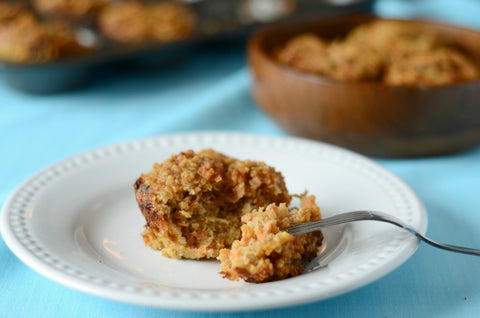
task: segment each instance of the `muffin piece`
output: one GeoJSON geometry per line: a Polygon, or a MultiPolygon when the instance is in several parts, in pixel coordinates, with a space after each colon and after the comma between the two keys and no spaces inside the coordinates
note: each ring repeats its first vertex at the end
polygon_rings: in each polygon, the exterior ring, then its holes
{"type": "Polygon", "coordinates": [[[196,152],[190,150],[174,155],[160,164],[154,164],[152,171],[141,175],[134,185],[138,204],[146,220],[146,227],[143,235],[146,246],[156,249],[161,249],[163,255],[168,257],[197,259],[206,258],[216,258],[221,248],[229,248],[233,241],[240,238],[241,217],[256,208],[266,206],[271,203],[289,203],[291,199],[281,174],[262,162],[242,161],[224,155],[209,149],[196,152]]]}
{"type": "Polygon", "coordinates": [[[234,281],[242,279],[248,282],[259,283],[283,279],[299,275],[304,271],[306,265],[315,258],[323,239],[321,232],[317,231],[295,236],[281,230],[296,224],[321,219],[320,209],[315,203],[315,196],[302,196],[301,208],[288,209],[286,204],[270,204],[266,208],[261,207],[243,216],[241,221],[245,224],[241,226],[242,236],[240,240],[235,241],[230,249],[222,249],[218,258],[221,262],[221,273],[227,278],[234,281]]]}
{"type": "Polygon", "coordinates": [[[193,33],[195,24],[195,17],[193,12],[187,7],[179,3],[169,2],[163,2],[145,3],[130,1],[111,4],[101,12],[98,18],[98,23],[100,31],[102,35],[113,41],[125,43],[167,42],[179,40],[189,36],[193,33]]]}

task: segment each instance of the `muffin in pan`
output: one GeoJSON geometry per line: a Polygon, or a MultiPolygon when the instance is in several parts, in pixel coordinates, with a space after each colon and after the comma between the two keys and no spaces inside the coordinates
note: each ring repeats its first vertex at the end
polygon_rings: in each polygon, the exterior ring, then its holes
{"type": "Polygon", "coordinates": [[[187,6],[174,2],[159,2],[145,3],[133,1],[127,1],[112,4],[104,8],[99,14],[97,23],[99,31],[102,35],[110,40],[123,43],[169,42],[182,39],[192,35],[195,28],[195,15],[187,6]]]}
{"type": "Polygon", "coordinates": [[[106,0],[80,0],[82,1],[74,0],[32,0],[31,2],[36,12],[37,12],[41,15],[51,18],[67,21],[76,21],[87,17],[90,15],[98,13],[98,11],[107,6],[110,1],[106,0]]]}
{"type": "Polygon", "coordinates": [[[92,49],[83,46],[78,42],[75,34],[70,27],[66,24],[58,22],[46,22],[38,20],[26,7],[16,4],[4,3],[0,3],[0,59],[5,61],[19,63],[43,63],[55,60],[61,57],[73,56],[83,54],[92,49]]]}

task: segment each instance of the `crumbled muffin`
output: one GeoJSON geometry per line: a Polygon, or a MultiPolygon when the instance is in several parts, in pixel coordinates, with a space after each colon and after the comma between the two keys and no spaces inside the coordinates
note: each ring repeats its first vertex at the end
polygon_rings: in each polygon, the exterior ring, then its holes
{"type": "Polygon", "coordinates": [[[195,16],[193,12],[185,6],[178,3],[170,2],[145,3],[129,1],[112,4],[102,10],[98,18],[99,31],[106,37],[114,41],[125,43],[167,42],[178,40],[185,38],[193,34],[195,23],[195,16]]]}
{"type": "Polygon", "coordinates": [[[218,258],[221,262],[221,273],[227,278],[235,281],[242,279],[248,282],[259,283],[283,279],[299,275],[304,271],[306,265],[316,257],[323,238],[320,231],[303,234],[296,237],[282,230],[296,224],[321,219],[320,209],[315,203],[315,196],[302,196],[302,203],[300,208],[289,209],[285,203],[277,204],[271,204],[266,207],[262,207],[242,216],[242,238],[233,242],[230,249],[222,249],[218,258]]]}
{"type": "Polygon", "coordinates": [[[251,161],[240,161],[209,149],[196,152],[189,150],[172,156],[160,164],[154,164],[153,170],[140,176],[134,185],[138,204],[146,220],[145,230],[143,235],[146,246],[156,249],[161,249],[163,255],[168,257],[196,259],[217,257],[221,249],[230,247],[233,242],[241,237],[241,217],[255,209],[273,203],[289,203],[291,199],[281,173],[261,162],[251,161]]]}

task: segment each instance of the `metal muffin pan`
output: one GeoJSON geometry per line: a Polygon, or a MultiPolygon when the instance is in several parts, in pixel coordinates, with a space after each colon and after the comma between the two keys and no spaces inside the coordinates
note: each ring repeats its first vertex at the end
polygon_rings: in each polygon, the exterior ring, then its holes
{"type": "Polygon", "coordinates": [[[44,94],[54,93],[74,89],[80,87],[103,72],[117,68],[129,63],[167,65],[186,57],[198,46],[212,43],[219,44],[226,43],[233,39],[245,40],[253,29],[262,25],[302,18],[306,16],[315,16],[319,18],[336,15],[364,12],[371,12],[374,0],[352,0],[348,1],[328,0],[234,0],[230,1],[218,0],[184,0],[183,3],[191,8],[196,17],[196,27],[194,32],[190,37],[178,41],[162,43],[128,44],[116,43],[104,38],[96,29],[93,23],[76,23],[74,27],[76,33],[94,43],[95,50],[84,55],[59,59],[51,62],[36,64],[0,62],[0,73],[11,87],[27,93],[44,94]]]}

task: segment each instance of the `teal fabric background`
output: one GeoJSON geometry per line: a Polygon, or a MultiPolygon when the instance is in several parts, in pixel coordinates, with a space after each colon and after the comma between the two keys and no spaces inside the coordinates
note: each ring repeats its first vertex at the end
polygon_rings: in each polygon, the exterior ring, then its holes
{"type": "MultiPolygon", "coordinates": [[[[139,70],[99,77],[82,89],[53,95],[29,95],[14,90],[0,80],[0,206],[18,185],[35,172],[68,156],[108,144],[168,133],[205,130],[227,130],[280,136],[286,134],[257,108],[250,94],[250,78],[243,48],[234,45],[221,48],[203,48],[179,65],[153,71],[139,70]]],[[[226,317],[450,317],[480,317],[480,258],[445,252],[421,243],[418,250],[406,263],[390,274],[362,288],[327,300],[305,305],[274,310],[234,313],[205,313],[164,310],[130,305],[102,299],[75,291],[46,279],[26,266],[9,251],[4,241],[0,239],[0,317],[179,317],[185,318],[226,317]]],[[[426,206],[429,216],[428,235],[441,241],[480,248],[480,147],[454,155],[417,159],[373,159],[387,169],[398,175],[415,190],[426,206]]],[[[378,0],[374,11],[383,16],[406,17],[425,17],[473,28],[480,29],[480,2],[473,0],[452,1],[446,0],[378,0]]]]}

